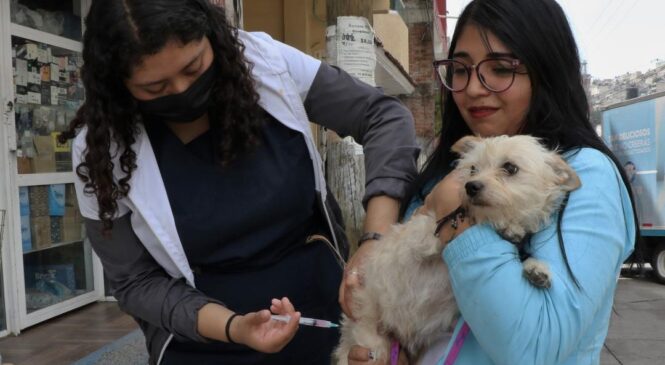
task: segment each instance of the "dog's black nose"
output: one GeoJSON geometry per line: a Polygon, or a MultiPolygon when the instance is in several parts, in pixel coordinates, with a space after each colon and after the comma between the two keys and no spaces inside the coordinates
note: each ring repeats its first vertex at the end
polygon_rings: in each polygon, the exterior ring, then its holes
{"type": "Polygon", "coordinates": [[[484,187],[483,183],[482,183],[478,181],[470,181],[465,184],[465,188],[466,192],[469,197],[473,197],[477,195],[483,188],[484,187]]]}

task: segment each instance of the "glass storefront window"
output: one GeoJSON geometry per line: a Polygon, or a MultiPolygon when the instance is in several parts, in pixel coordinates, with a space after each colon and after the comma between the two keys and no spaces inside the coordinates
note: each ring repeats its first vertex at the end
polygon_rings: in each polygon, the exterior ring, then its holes
{"type": "Polygon", "coordinates": [[[84,242],[78,242],[48,250],[37,251],[24,255],[24,268],[26,295],[26,302],[27,314],[36,311],[94,290],[92,266],[90,256],[89,244],[84,242]]]}
{"type": "Polygon", "coordinates": [[[3,5],[2,24],[4,42],[2,79],[12,83],[1,86],[5,109],[5,121],[15,125],[3,135],[12,139],[0,144],[6,153],[0,154],[5,160],[2,165],[11,166],[10,171],[0,171],[0,188],[8,191],[9,200],[1,199],[0,216],[7,205],[3,243],[10,246],[9,262],[0,262],[0,274],[4,265],[16,269],[11,281],[4,282],[7,292],[0,286],[0,331],[5,328],[13,333],[101,298],[103,294],[97,283],[101,284],[102,271],[86,237],[73,187],[77,177],[73,170],[71,155],[71,142],[60,144],[57,138],[67,129],[86,97],[81,79],[83,26],[82,21],[89,8],[90,0],[1,0],[3,5]],[[14,320],[5,322],[3,294],[7,296],[8,316],[14,320]]]}
{"type": "Polygon", "coordinates": [[[21,219],[21,231],[27,312],[32,312],[94,290],[94,286],[90,246],[85,240],[83,220],[80,215],[73,184],[53,184],[51,185],[24,186],[19,188],[19,195],[21,219]]]}
{"type": "Polygon", "coordinates": [[[70,143],[62,145],[58,143],[57,136],[66,128],[85,98],[80,75],[82,60],[80,53],[12,36],[12,61],[16,102],[15,113],[17,144],[17,165],[19,174],[62,172],[72,172],[70,143]]]}
{"type": "Polygon", "coordinates": [[[48,33],[78,41],[82,39],[81,14],[81,0],[58,1],[50,0],[11,0],[10,4],[11,22],[17,24],[48,33]]]}

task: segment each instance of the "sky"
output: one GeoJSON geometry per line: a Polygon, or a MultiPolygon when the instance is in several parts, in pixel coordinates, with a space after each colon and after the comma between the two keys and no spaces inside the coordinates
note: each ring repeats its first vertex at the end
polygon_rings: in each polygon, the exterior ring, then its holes
{"type": "MultiPolygon", "coordinates": [[[[658,59],[665,62],[665,1],[661,0],[557,0],[567,15],[573,29],[582,60],[587,62],[587,72],[595,79],[613,78],[628,72],[645,71],[655,67],[658,59]]],[[[469,0],[447,0],[448,15],[452,17],[458,16],[469,0]]],[[[452,35],[456,21],[455,19],[448,19],[448,34],[452,35]]]]}

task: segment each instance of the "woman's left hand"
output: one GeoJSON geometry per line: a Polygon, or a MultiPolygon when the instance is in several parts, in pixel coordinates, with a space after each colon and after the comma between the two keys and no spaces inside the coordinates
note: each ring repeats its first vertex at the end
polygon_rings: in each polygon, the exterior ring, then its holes
{"type": "Polygon", "coordinates": [[[367,256],[371,255],[376,245],[381,243],[375,241],[368,241],[359,247],[350,259],[345,268],[341,284],[339,290],[339,302],[343,312],[354,321],[353,310],[353,292],[363,286],[362,269],[362,264],[367,256]]]}
{"type": "MultiPolygon", "coordinates": [[[[390,361],[384,362],[373,359],[370,355],[371,350],[361,346],[356,345],[351,348],[349,352],[347,360],[349,365],[390,365],[390,361]]],[[[400,350],[399,356],[397,364],[400,365],[409,365],[408,359],[404,352],[400,350]]]]}
{"type": "MultiPolygon", "coordinates": [[[[464,189],[458,170],[454,170],[444,177],[432,190],[425,199],[424,205],[416,213],[423,213],[429,211],[433,212],[438,220],[448,215],[458,208],[462,203],[462,196],[464,189]]],[[[458,228],[453,228],[450,223],[445,224],[439,232],[439,237],[442,243],[446,244],[473,224],[468,218],[463,218],[458,221],[458,228]]]]}

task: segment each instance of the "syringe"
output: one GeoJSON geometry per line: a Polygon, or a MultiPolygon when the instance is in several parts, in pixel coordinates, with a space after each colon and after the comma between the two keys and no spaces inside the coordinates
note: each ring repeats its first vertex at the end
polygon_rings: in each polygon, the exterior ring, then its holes
{"type": "MultiPolygon", "coordinates": [[[[332,328],[339,327],[339,325],[335,323],[326,320],[318,319],[313,318],[301,317],[298,324],[304,325],[325,328],[332,328]]],[[[291,317],[287,315],[271,315],[271,319],[287,323],[290,321],[291,317]]]]}

